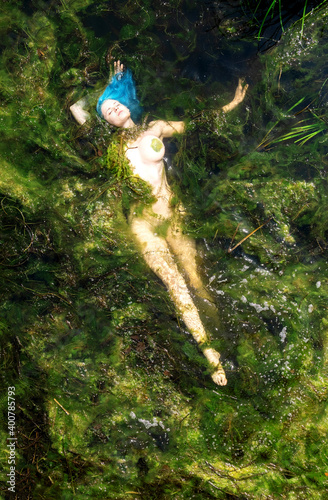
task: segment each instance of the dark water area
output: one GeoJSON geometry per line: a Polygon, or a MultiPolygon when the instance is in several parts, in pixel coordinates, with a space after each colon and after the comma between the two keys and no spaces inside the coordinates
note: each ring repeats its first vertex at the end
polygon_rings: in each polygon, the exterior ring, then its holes
{"type": "Polygon", "coordinates": [[[0,4],[0,116],[1,142],[0,265],[1,461],[1,498],[8,499],[241,499],[320,499],[328,497],[327,414],[327,286],[328,201],[327,196],[328,2],[153,1],[33,0],[0,4]],[[193,297],[214,347],[220,352],[229,383],[224,388],[213,384],[205,358],[179,316],[164,285],[146,265],[132,238],[128,218],[132,206],[148,202],[146,186],[134,182],[122,171],[115,132],[99,120],[91,107],[91,119],[83,126],[76,125],[68,108],[82,96],[98,97],[108,79],[110,64],[117,58],[133,71],[146,119],[186,120],[187,132],[166,142],[166,169],[176,202],[181,201],[186,211],[182,230],[196,240],[199,272],[212,301],[205,300],[192,291],[193,297]],[[239,77],[249,84],[245,100],[234,110],[223,116],[215,111],[232,100],[239,77]]]}

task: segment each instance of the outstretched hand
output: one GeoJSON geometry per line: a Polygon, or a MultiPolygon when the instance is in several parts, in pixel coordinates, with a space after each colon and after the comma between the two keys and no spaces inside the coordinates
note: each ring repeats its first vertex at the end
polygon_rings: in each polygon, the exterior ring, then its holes
{"type": "Polygon", "coordinates": [[[228,112],[232,110],[245,99],[246,92],[249,86],[248,84],[244,84],[244,79],[239,79],[238,85],[236,89],[234,98],[230,103],[225,106],[221,107],[224,112],[228,112]]]}
{"type": "Polygon", "coordinates": [[[235,102],[237,104],[241,103],[244,99],[246,94],[246,92],[249,86],[248,84],[244,85],[244,79],[239,78],[238,86],[237,87],[235,92],[235,96],[233,100],[233,102],[235,102]]]}
{"type": "Polygon", "coordinates": [[[114,74],[116,74],[124,71],[124,67],[123,63],[120,62],[120,60],[116,60],[118,61],[114,61],[114,74]]]}
{"type": "Polygon", "coordinates": [[[124,71],[124,67],[123,63],[120,62],[120,60],[116,60],[118,61],[114,61],[113,68],[111,65],[110,70],[110,76],[109,74],[110,79],[117,74],[122,72],[124,71]]]}

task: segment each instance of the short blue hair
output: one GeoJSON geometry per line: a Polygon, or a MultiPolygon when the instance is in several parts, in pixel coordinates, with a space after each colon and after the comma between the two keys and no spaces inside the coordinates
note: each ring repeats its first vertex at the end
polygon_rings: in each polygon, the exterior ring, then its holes
{"type": "Polygon", "coordinates": [[[101,111],[101,107],[104,101],[108,99],[112,99],[118,101],[129,109],[132,120],[136,122],[140,119],[142,112],[142,108],[136,94],[136,88],[131,71],[128,68],[126,71],[117,73],[112,79],[98,100],[96,108],[97,112],[102,119],[103,115],[101,111]]]}

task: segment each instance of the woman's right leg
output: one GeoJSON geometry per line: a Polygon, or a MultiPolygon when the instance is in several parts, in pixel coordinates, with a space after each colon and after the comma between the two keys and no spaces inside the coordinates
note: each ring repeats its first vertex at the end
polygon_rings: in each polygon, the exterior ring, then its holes
{"type": "Polygon", "coordinates": [[[147,220],[139,218],[134,218],[131,224],[131,228],[141,248],[144,258],[149,266],[164,283],[169,291],[171,296],[187,327],[200,347],[211,366],[215,368],[212,378],[216,384],[225,385],[227,382],[224,371],[220,362],[220,354],[213,349],[206,347],[209,340],[206,333],[198,313],[189,292],[185,281],[179,271],[168,246],[164,239],[155,235],[153,227],[147,220]]]}

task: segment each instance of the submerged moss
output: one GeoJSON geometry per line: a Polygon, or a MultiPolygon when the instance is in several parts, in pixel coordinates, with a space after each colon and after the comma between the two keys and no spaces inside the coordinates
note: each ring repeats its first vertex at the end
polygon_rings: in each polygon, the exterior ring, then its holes
{"type": "MultiPolygon", "coordinates": [[[[204,33],[216,48],[219,35],[196,2],[162,2],[135,4],[124,2],[114,9],[105,1],[1,4],[0,128],[2,133],[1,234],[0,342],[2,387],[16,386],[17,498],[156,498],[199,499],[230,498],[322,498],[326,495],[327,363],[327,204],[325,132],[302,145],[272,141],[298,123],[297,106],[289,117],[288,110],[305,96],[304,107],[313,100],[325,120],[326,7],[306,19],[302,39],[298,25],[288,30],[275,50],[262,56],[245,103],[224,118],[214,110],[232,97],[236,82],[207,80],[188,75],[188,65],[194,65],[204,33]],[[135,73],[141,99],[162,118],[181,118],[182,109],[189,117],[188,134],[173,141],[178,151],[168,172],[177,198],[187,208],[184,230],[197,238],[201,271],[220,316],[199,299],[199,310],[222,354],[229,381],[223,390],[211,384],[205,361],[178,318],[164,286],[147,267],[133,243],[127,220],[132,205],[137,211],[152,200],[148,186],[133,177],[120,151],[120,141],[97,117],[83,127],[76,126],[67,109],[76,99],[106,82],[106,50],[109,56],[125,58],[135,73]]],[[[0,443],[6,451],[7,422],[5,417],[0,443]]],[[[6,453],[0,478],[6,491],[6,453]]],[[[7,393],[0,398],[4,416],[7,410],[7,393]]],[[[158,228],[158,234],[166,235],[166,223],[158,228]]],[[[210,54],[219,65],[217,54],[210,54]]]]}

